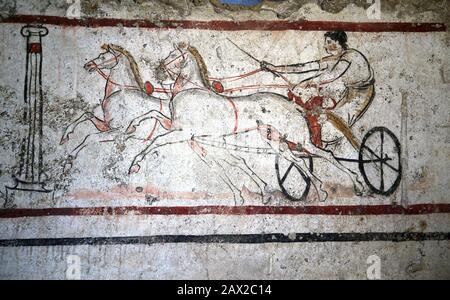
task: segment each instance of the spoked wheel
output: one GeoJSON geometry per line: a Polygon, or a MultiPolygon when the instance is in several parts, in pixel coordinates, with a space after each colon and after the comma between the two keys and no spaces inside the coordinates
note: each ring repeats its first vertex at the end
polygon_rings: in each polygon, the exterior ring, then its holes
{"type": "Polygon", "coordinates": [[[401,158],[401,147],[397,137],[388,129],[384,127],[375,127],[368,132],[363,138],[359,154],[359,169],[366,183],[374,193],[382,195],[388,196],[395,192],[399,185],[401,180],[402,171],[401,158]]]}
{"type": "MultiPolygon", "coordinates": [[[[277,175],[277,179],[282,192],[289,200],[298,202],[299,201],[305,201],[307,197],[311,187],[311,179],[304,173],[300,167],[293,163],[284,159],[277,154],[275,161],[275,167],[277,175]]],[[[313,172],[313,158],[309,156],[304,158],[308,166],[310,171],[313,172]]]]}

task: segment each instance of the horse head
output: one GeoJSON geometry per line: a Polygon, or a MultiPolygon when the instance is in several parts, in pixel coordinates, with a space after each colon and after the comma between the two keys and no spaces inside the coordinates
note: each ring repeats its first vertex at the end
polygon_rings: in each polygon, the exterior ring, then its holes
{"type": "Polygon", "coordinates": [[[186,72],[185,68],[187,65],[189,58],[189,53],[187,47],[185,43],[181,43],[179,44],[174,44],[174,48],[165,59],[161,60],[155,71],[155,75],[159,83],[163,85],[170,85],[174,84],[178,77],[181,75],[186,77],[186,72]]]}
{"type": "Polygon", "coordinates": [[[91,73],[95,71],[109,70],[109,71],[113,69],[119,64],[120,54],[113,50],[108,44],[104,44],[101,48],[105,51],[104,52],[100,53],[97,57],[91,60],[87,63],[84,65],[84,69],[91,73]]]}

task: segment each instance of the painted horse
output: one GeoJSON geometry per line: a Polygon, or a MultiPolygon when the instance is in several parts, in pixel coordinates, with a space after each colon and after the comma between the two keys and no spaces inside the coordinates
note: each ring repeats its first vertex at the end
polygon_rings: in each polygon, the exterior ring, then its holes
{"type": "MultiPolygon", "coordinates": [[[[152,94],[157,91],[151,83],[142,81],[139,68],[133,56],[126,50],[119,46],[111,44],[106,44],[101,47],[104,51],[99,54],[96,58],[91,60],[84,65],[85,70],[91,73],[96,72],[105,79],[105,85],[103,98],[97,110],[85,112],[72,122],[65,130],[60,142],[61,145],[67,143],[80,125],[85,123],[92,124],[92,131],[88,134],[81,138],[81,141],[75,141],[76,146],[71,151],[69,156],[71,160],[75,159],[80,151],[90,143],[113,140],[123,136],[127,140],[134,139],[144,141],[150,139],[156,130],[157,121],[154,122],[151,129],[139,135],[135,132],[127,131],[129,124],[134,120],[150,110],[155,109],[161,112],[168,108],[168,99],[156,98],[152,94]]],[[[162,93],[166,92],[161,89],[158,90],[162,93]]]]}
{"type": "Polygon", "coordinates": [[[130,173],[139,172],[141,163],[147,155],[162,146],[180,141],[188,141],[191,147],[200,157],[204,158],[208,156],[208,144],[204,140],[215,141],[214,145],[221,143],[226,147],[225,137],[233,136],[237,137],[244,134],[255,133],[273,150],[285,159],[296,164],[309,176],[319,195],[319,199],[325,200],[327,193],[321,189],[322,183],[316,176],[309,171],[304,160],[297,153],[301,152],[324,159],[342,171],[353,183],[356,194],[361,195],[365,189],[357,174],[343,165],[335,159],[332,152],[315,147],[310,138],[307,124],[303,115],[299,112],[298,107],[282,95],[269,92],[258,92],[241,96],[226,96],[220,82],[212,81],[209,77],[205,61],[194,47],[182,43],[177,49],[172,52],[160,66],[160,72],[166,73],[161,84],[174,87],[175,92],[170,102],[170,117],[155,110],[150,111],[130,124],[130,128],[136,128],[143,119],[153,118],[163,125],[167,132],[154,138],[135,158],[130,169],[130,173]]]}
{"type": "MultiPolygon", "coordinates": [[[[128,140],[135,140],[152,143],[152,139],[158,133],[160,128],[170,130],[171,122],[164,122],[170,119],[163,114],[169,111],[170,101],[183,87],[175,78],[173,84],[162,84],[160,88],[156,88],[149,82],[143,82],[139,68],[134,58],[129,51],[120,46],[111,44],[106,44],[101,47],[104,51],[95,58],[86,63],[84,67],[89,73],[97,72],[105,81],[104,95],[98,110],[85,112],[72,122],[65,130],[60,142],[61,145],[72,141],[75,132],[82,124],[92,124],[92,132],[75,140],[75,146],[71,151],[65,166],[71,167],[80,152],[89,144],[120,139],[124,142],[128,140]],[[138,133],[135,128],[149,120],[153,122],[148,130],[138,133]],[[164,117],[161,121],[150,117],[148,113],[156,113],[164,117]],[[158,98],[153,95],[159,94],[158,98]]],[[[264,188],[267,184],[249,169],[242,158],[231,155],[226,159],[213,158],[210,151],[208,156],[204,153],[200,156],[204,162],[210,165],[220,165],[223,170],[237,169],[247,175],[260,189],[259,194],[264,197],[264,188]]],[[[233,193],[235,201],[243,201],[242,191],[226,172],[221,172],[220,176],[233,193]]],[[[167,74],[161,66],[154,71],[157,82],[163,82],[167,74]]],[[[182,68],[182,60],[174,59],[171,65],[182,68]]],[[[186,143],[198,152],[198,148],[189,139],[186,143]]]]}

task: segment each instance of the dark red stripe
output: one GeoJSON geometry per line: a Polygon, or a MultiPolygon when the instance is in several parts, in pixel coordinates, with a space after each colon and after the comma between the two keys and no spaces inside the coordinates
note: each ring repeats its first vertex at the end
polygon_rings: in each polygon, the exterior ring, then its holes
{"type": "Polygon", "coordinates": [[[348,22],[314,21],[299,21],[295,22],[287,21],[216,21],[164,20],[156,24],[147,20],[111,19],[113,18],[94,18],[70,19],[65,17],[51,16],[18,15],[1,20],[0,23],[18,23],[23,24],[36,23],[49,25],[68,26],[97,27],[114,27],[118,25],[125,27],[135,27],[153,29],[157,28],[168,29],[198,29],[228,31],[251,30],[283,31],[288,30],[311,31],[325,31],[340,30],[354,32],[446,32],[446,25],[442,23],[414,23],[392,22],[360,22],[362,23],[348,22]]]}
{"type": "Polygon", "coordinates": [[[42,53],[42,45],[39,43],[30,43],[28,46],[28,53],[33,53],[37,54],[38,53],[42,53]]]}
{"type": "Polygon", "coordinates": [[[450,204],[420,204],[410,206],[406,208],[399,206],[382,205],[360,206],[306,206],[302,207],[286,206],[277,207],[273,206],[192,206],[168,207],[104,207],[82,208],[59,208],[37,209],[8,209],[0,210],[0,218],[40,217],[51,216],[90,216],[115,215],[119,216],[124,215],[223,215],[339,215],[348,216],[371,215],[420,215],[442,213],[450,213],[450,204]]]}

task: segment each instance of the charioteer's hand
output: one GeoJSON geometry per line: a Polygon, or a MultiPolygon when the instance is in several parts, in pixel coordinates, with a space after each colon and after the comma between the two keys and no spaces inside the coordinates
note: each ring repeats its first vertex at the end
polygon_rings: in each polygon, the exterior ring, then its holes
{"type": "Polygon", "coordinates": [[[265,61],[261,61],[260,64],[260,68],[265,71],[272,72],[276,71],[276,67],[273,65],[265,61]]]}

